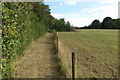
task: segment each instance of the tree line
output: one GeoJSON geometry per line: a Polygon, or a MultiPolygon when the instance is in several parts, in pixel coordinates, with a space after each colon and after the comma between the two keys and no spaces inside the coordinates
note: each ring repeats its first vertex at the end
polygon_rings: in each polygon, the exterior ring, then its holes
{"type": "Polygon", "coordinates": [[[110,17],[106,17],[106,19],[105,17],[101,23],[99,20],[95,19],[90,25],[79,28],[81,29],[120,29],[120,19],[119,18],[117,19],[113,19],[110,17]]]}
{"type": "Polygon", "coordinates": [[[33,8],[35,13],[36,13],[37,16],[40,20],[43,19],[43,21],[46,27],[47,27],[47,31],[53,31],[55,29],[57,31],[73,31],[74,30],[72,25],[71,25],[69,21],[66,22],[64,18],[58,19],[52,16],[50,10],[49,5],[45,5],[44,3],[39,3],[41,4],[37,3],[39,4],[33,6],[35,7],[33,8]],[[41,12],[44,10],[40,10],[44,8],[45,8],[45,12],[41,12]]]}

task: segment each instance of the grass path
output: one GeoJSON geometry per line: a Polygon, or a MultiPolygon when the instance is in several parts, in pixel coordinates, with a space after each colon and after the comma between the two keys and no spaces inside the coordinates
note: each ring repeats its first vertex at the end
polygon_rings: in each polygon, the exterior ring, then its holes
{"type": "Polygon", "coordinates": [[[60,69],[61,68],[59,64],[59,62],[55,54],[54,46],[53,45],[53,41],[52,34],[50,33],[46,33],[45,35],[36,41],[31,44],[25,52],[25,54],[20,60],[16,61],[15,65],[16,75],[17,78],[58,78],[62,75],[60,69]]]}

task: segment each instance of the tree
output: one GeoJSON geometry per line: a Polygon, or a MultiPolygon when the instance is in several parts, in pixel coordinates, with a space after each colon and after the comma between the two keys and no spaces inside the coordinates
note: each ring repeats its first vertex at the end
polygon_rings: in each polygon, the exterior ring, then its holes
{"type": "Polygon", "coordinates": [[[96,20],[93,21],[91,25],[91,28],[94,29],[99,29],[101,25],[100,21],[96,19],[96,20]]]}
{"type": "Polygon", "coordinates": [[[120,29],[120,19],[119,18],[117,19],[113,19],[115,25],[114,28],[116,29],[120,29]]]}
{"type": "Polygon", "coordinates": [[[106,17],[105,19],[104,17],[102,24],[101,22],[101,27],[102,29],[106,29],[109,28],[110,23],[112,19],[111,17],[106,17]]]}
{"type": "Polygon", "coordinates": [[[108,20],[108,21],[104,23],[105,28],[108,29],[115,29],[116,25],[114,21],[112,19],[108,20]]]}

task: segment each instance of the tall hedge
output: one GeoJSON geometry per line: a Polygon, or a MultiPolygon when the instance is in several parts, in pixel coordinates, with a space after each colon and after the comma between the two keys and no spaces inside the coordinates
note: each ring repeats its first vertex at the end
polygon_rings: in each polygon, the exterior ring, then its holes
{"type": "MultiPolygon", "coordinates": [[[[34,7],[34,5],[38,5],[39,3],[39,9],[42,5],[44,7],[42,3],[40,4],[41,3],[19,2],[4,2],[6,3],[2,3],[2,20],[3,30],[2,35],[3,39],[2,48],[2,66],[2,77],[11,77],[13,75],[11,71],[12,71],[13,67],[12,63],[11,65],[12,60],[13,60],[18,56],[22,55],[25,49],[30,43],[32,41],[37,39],[44,34],[47,30],[47,28],[45,24],[43,23],[46,22],[42,19],[44,18],[38,17],[37,13],[38,14],[40,15],[39,12],[35,12],[34,7]]],[[[45,12],[45,10],[43,9],[41,9],[41,12],[45,12]]]]}

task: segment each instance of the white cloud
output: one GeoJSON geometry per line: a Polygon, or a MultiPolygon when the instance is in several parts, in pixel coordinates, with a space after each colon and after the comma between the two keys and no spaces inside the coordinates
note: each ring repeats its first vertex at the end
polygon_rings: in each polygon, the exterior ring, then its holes
{"type": "Polygon", "coordinates": [[[65,3],[70,1],[81,2],[95,2],[99,0],[44,0],[44,2],[61,2],[65,3]]]}
{"type": "Polygon", "coordinates": [[[44,2],[65,2],[67,0],[44,0],[44,2]]]}
{"type": "Polygon", "coordinates": [[[78,2],[74,0],[75,1],[69,1],[65,4],[70,5],[74,5],[78,2]]]}
{"type": "Polygon", "coordinates": [[[44,2],[58,2],[63,3],[59,5],[74,5],[78,3],[79,2],[97,2],[103,4],[109,4],[118,3],[120,0],[44,0],[44,2]]]}
{"type": "Polygon", "coordinates": [[[63,3],[59,3],[59,5],[65,5],[63,3]]]}
{"type": "Polygon", "coordinates": [[[75,17],[77,18],[65,18],[66,21],[71,21],[69,22],[75,26],[80,27],[81,27],[85,26],[86,24],[86,26],[92,23],[90,22],[94,20],[94,18],[86,18],[78,17],[80,18],[75,17]]]}
{"type": "Polygon", "coordinates": [[[58,4],[61,5],[75,5],[77,2],[77,0],[73,0],[75,1],[68,1],[58,4]]]}
{"type": "Polygon", "coordinates": [[[100,3],[103,4],[111,4],[118,3],[120,0],[101,0],[100,3]]]}
{"type": "Polygon", "coordinates": [[[74,5],[78,3],[79,2],[94,2],[96,0],[67,0],[63,2],[58,5],[74,5]]]}
{"type": "Polygon", "coordinates": [[[56,13],[52,13],[53,16],[59,19],[62,18],[71,17],[75,17],[77,15],[73,14],[68,14],[70,15],[66,14],[62,14],[56,13]]]}
{"type": "Polygon", "coordinates": [[[59,19],[60,18],[64,17],[63,14],[54,13],[50,14],[54,16],[54,17],[59,19]]]}
{"type": "Polygon", "coordinates": [[[98,14],[98,16],[109,16],[113,18],[117,18],[118,16],[118,5],[114,4],[107,6],[102,6],[94,8],[88,8],[84,9],[84,11],[89,13],[90,14],[98,14]]]}
{"type": "Polygon", "coordinates": [[[91,24],[91,20],[92,22],[95,18],[94,17],[86,18],[88,17],[82,18],[84,17],[77,17],[80,15],[75,15],[71,14],[67,15],[69,14],[64,14],[52,13],[52,15],[58,19],[63,18],[65,18],[65,20],[70,22],[72,25],[80,27],[91,24]]]}
{"type": "Polygon", "coordinates": [[[107,11],[105,10],[109,8],[110,7],[101,6],[100,7],[92,8],[85,8],[84,11],[86,11],[90,13],[91,12],[103,11],[107,11]]]}

